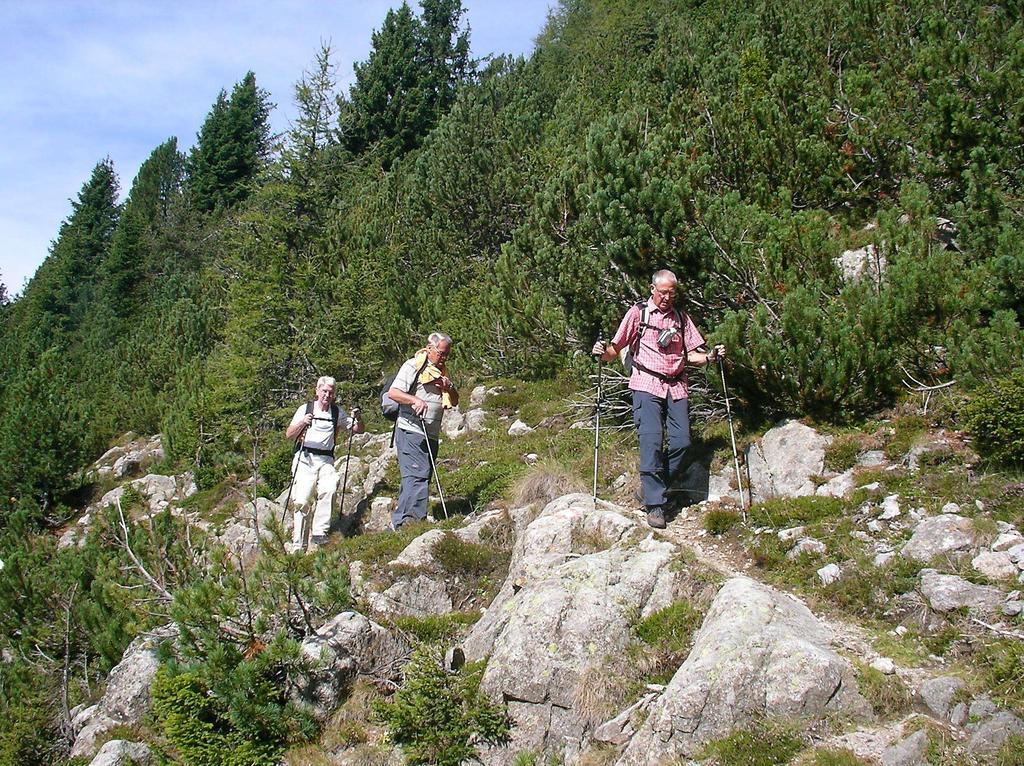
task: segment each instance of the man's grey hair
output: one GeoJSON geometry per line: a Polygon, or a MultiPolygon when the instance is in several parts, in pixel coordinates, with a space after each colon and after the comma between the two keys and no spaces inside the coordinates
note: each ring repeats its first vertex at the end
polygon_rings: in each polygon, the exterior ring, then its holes
{"type": "Polygon", "coordinates": [[[336,384],[335,378],[330,376],[322,376],[317,380],[316,387],[319,389],[321,386],[326,385],[335,386],[336,384]]]}
{"type": "Polygon", "coordinates": [[[655,272],[652,278],[651,284],[655,285],[660,281],[669,281],[674,284],[678,284],[678,280],[675,274],[670,269],[662,269],[655,272]]]}
{"type": "Polygon", "coordinates": [[[434,345],[435,347],[442,342],[446,342],[449,346],[453,344],[451,337],[444,333],[438,331],[430,333],[427,339],[428,345],[434,345]]]}

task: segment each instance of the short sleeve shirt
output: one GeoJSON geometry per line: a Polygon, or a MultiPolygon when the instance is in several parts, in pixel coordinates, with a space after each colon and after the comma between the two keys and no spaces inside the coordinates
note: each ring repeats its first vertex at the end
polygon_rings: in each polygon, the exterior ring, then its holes
{"type": "Polygon", "coordinates": [[[415,413],[410,405],[400,404],[397,427],[410,432],[422,434],[424,425],[428,437],[435,440],[439,437],[443,412],[443,392],[439,384],[434,381],[424,384],[417,381],[414,389],[413,384],[419,369],[415,357],[406,361],[401,367],[392,384],[393,388],[409,392],[426,402],[428,409],[421,422],[420,417],[415,413]]]}
{"type": "MultiPolygon", "coordinates": [[[[327,410],[320,409],[319,402],[314,401],[313,408],[313,420],[306,432],[303,442],[303,446],[315,449],[332,450],[335,445],[335,430],[329,406],[327,410]]],[[[348,421],[348,413],[338,405],[334,405],[338,407],[338,425],[344,428],[348,421]]],[[[303,404],[298,407],[292,421],[297,422],[305,417],[307,404],[303,404]]]]}
{"type": "Polygon", "coordinates": [[[633,359],[640,365],[634,364],[628,385],[630,390],[645,392],[662,398],[681,399],[689,397],[685,366],[687,353],[704,345],[705,340],[691,320],[688,314],[671,309],[665,314],[657,308],[652,299],[647,299],[648,325],[636,343],[641,321],[641,305],[635,305],[626,313],[612,341],[617,350],[629,347],[634,349],[633,359]],[[671,327],[679,330],[664,350],[657,342],[661,331],[671,327]],[[674,380],[664,380],[641,369],[640,366],[674,380]]]}

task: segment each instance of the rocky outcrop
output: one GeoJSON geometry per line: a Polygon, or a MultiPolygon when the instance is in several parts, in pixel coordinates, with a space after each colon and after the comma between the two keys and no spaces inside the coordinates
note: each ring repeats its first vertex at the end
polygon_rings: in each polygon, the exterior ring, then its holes
{"type": "Polygon", "coordinates": [[[756,501],[779,496],[799,496],[816,494],[816,486],[812,478],[824,474],[824,451],[831,441],[831,437],[821,435],[817,431],[795,420],[786,422],[768,431],[760,441],[748,449],[747,456],[751,496],[756,501]]]}
{"type": "Polygon", "coordinates": [[[999,588],[974,584],[956,575],[942,574],[933,569],[924,569],[921,573],[921,593],[935,611],[944,613],[961,608],[967,608],[971,613],[994,614],[999,613],[1006,596],[999,588]]]}
{"type": "Polygon", "coordinates": [[[887,267],[886,258],[878,250],[874,244],[869,244],[861,248],[846,250],[835,259],[835,264],[841,272],[844,282],[852,282],[867,279],[873,282],[878,282],[887,267]]]}
{"type": "Polygon", "coordinates": [[[400,617],[405,616],[421,618],[429,616],[441,615],[451,612],[453,608],[452,600],[444,583],[438,579],[418,574],[413,580],[400,580],[383,592],[368,594],[368,602],[374,613],[391,617],[400,617]]]}
{"type": "Polygon", "coordinates": [[[120,663],[113,668],[108,676],[106,690],[97,704],[72,710],[72,726],[75,737],[70,753],[70,757],[87,757],[95,751],[96,740],[104,733],[118,726],[133,726],[141,723],[150,709],[150,688],[158,667],[156,648],[159,643],[177,635],[174,627],[166,627],[137,637],[129,646],[120,663]]]}
{"type": "Polygon", "coordinates": [[[515,724],[509,747],[488,753],[486,761],[504,763],[511,754],[525,750],[545,752],[570,762],[580,750],[594,723],[580,701],[588,695],[588,675],[603,672],[606,663],[624,649],[630,638],[632,621],[671,604],[686,573],[673,566],[678,550],[673,544],[653,539],[644,528],[613,505],[595,501],[589,496],[575,493],[552,501],[522,534],[516,546],[510,571],[501,592],[465,642],[467,660],[489,657],[481,688],[495,699],[503,701],[515,724]]]}
{"type": "Polygon", "coordinates": [[[314,666],[300,681],[290,696],[301,704],[308,705],[316,716],[323,719],[339,705],[347,688],[358,674],[383,679],[395,679],[400,673],[400,668],[409,655],[410,647],[404,640],[360,614],[350,611],[341,613],[329,621],[301,644],[301,650],[314,666]]]}
{"type": "Polygon", "coordinates": [[[112,447],[93,463],[90,470],[96,478],[112,478],[121,480],[138,473],[144,468],[164,459],[165,455],[162,445],[162,439],[159,434],[148,437],[138,437],[133,433],[127,433],[120,438],[125,444],[112,447]]]}
{"type": "Polygon", "coordinates": [[[869,707],[857,690],[851,665],[830,648],[830,633],[800,601],[744,577],[735,577],[722,587],[696,636],[693,649],[650,712],[647,721],[630,742],[618,763],[622,766],[638,766],[695,756],[706,742],[725,735],[733,727],[763,716],[816,718],[831,713],[866,715],[869,707]]]}
{"type": "Polygon", "coordinates": [[[148,766],[155,762],[151,749],[146,745],[142,743],[123,740],[110,740],[103,745],[88,766],[148,766]]]}

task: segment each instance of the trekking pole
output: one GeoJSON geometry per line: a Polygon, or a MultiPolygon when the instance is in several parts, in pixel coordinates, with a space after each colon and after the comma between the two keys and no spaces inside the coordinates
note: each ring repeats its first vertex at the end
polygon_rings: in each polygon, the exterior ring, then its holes
{"type": "Polygon", "coordinates": [[[741,510],[744,522],[746,522],[746,510],[747,506],[744,500],[744,495],[740,469],[733,422],[729,397],[724,369],[724,361],[721,356],[717,356],[725,398],[733,455],[737,481],[737,485],[740,498],[741,510]]]}
{"type": "Polygon", "coordinates": [[[421,428],[426,444],[432,472],[434,476],[443,512],[446,520],[449,518],[441,485],[437,471],[434,457],[430,445],[430,441],[426,431],[425,423],[421,415],[419,417],[421,428]]]}
{"type": "MultiPolygon", "coordinates": [[[[600,431],[600,412],[602,400],[602,378],[603,362],[603,353],[597,355],[598,368],[597,373],[597,389],[595,409],[595,435],[593,475],[592,494],[595,505],[597,501],[597,490],[599,459],[600,431]]],[[[603,334],[599,332],[597,343],[603,342],[603,334]]]]}
{"type": "Polygon", "coordinates": [[[301,460],[301,445],[303,444],[306,431],[309,429],[307,425],[296,438],[296,444],[299,446],[295,453],[294,463],[285,503],[283,509],[281,522],[283,526],[288,507],[291,497],[295,480],[297,475],[298,467],[301,460]]]}
{"type": "Polygon", "coordinates": [[[352,447],[352,443],[354,434],[354,426],[360,411],[358,407],[354,407],[351,413],[352,424],[349,430],[349,434],[343,479],[341,497],[339,503],[339,513],[344,514],[344,502],[347,483],[347,478],[352,447]]]}

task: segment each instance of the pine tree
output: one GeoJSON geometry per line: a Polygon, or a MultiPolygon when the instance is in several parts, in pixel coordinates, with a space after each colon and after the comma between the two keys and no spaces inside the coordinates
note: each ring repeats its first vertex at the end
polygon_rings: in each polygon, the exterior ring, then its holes
{"type": "Polygon", "coordinates": [[[158,147],[142,165],[135,179],[112,239],[110,250],[99,271],[98,311],[122,318],[129,316],[137,307],[143,296],[148,275],[154,270],[153,234],[160,222],[167,219],[172,204],[180,197],[183,172],[183,157],[176,149],[176,139],[172,138],[158,147]]]}
{"type": "Polygon", "coordinates": [[[234,88],[229,99],[222,89],[198,135],[196,144],[189,158],[189,184],[194,208],[204,212],[230,207],[245,199],[250,194],[250,184],[267,158],[270,141],[268,119],[271,107],[267,93],[257,87],[254,73],[250,72],[234,88]]]}
{"type": "Polygon", "coordinates": [[[44,347],[48,347],[56,332],[74,330],[82,320],[92,294],[96,272],[106,255],[119,217],[120,208],[117,203],[118,181],[110,160],[106,159],[96,165],[76,200],[72,202],[72,213],[65,221],[47,259],[37,272],[32,282],[33,288],[29,309],[44,330],[44,347]]]}
{"type": "Polygon", "coordinates": [[[460,0],[423,0],[423,19],[417,19],[407,3],[387,13],[382,28],[372,34],[372,49],[368,61],[355,64],[356,82],[352,87],[342,115],[342,128],[346,149],[358,155],[374,147],[385,169],[396,159],[417,146],[454,101],[456,90],[470,75],[468,30],[459,27],[463,11],[460,0]]]}

